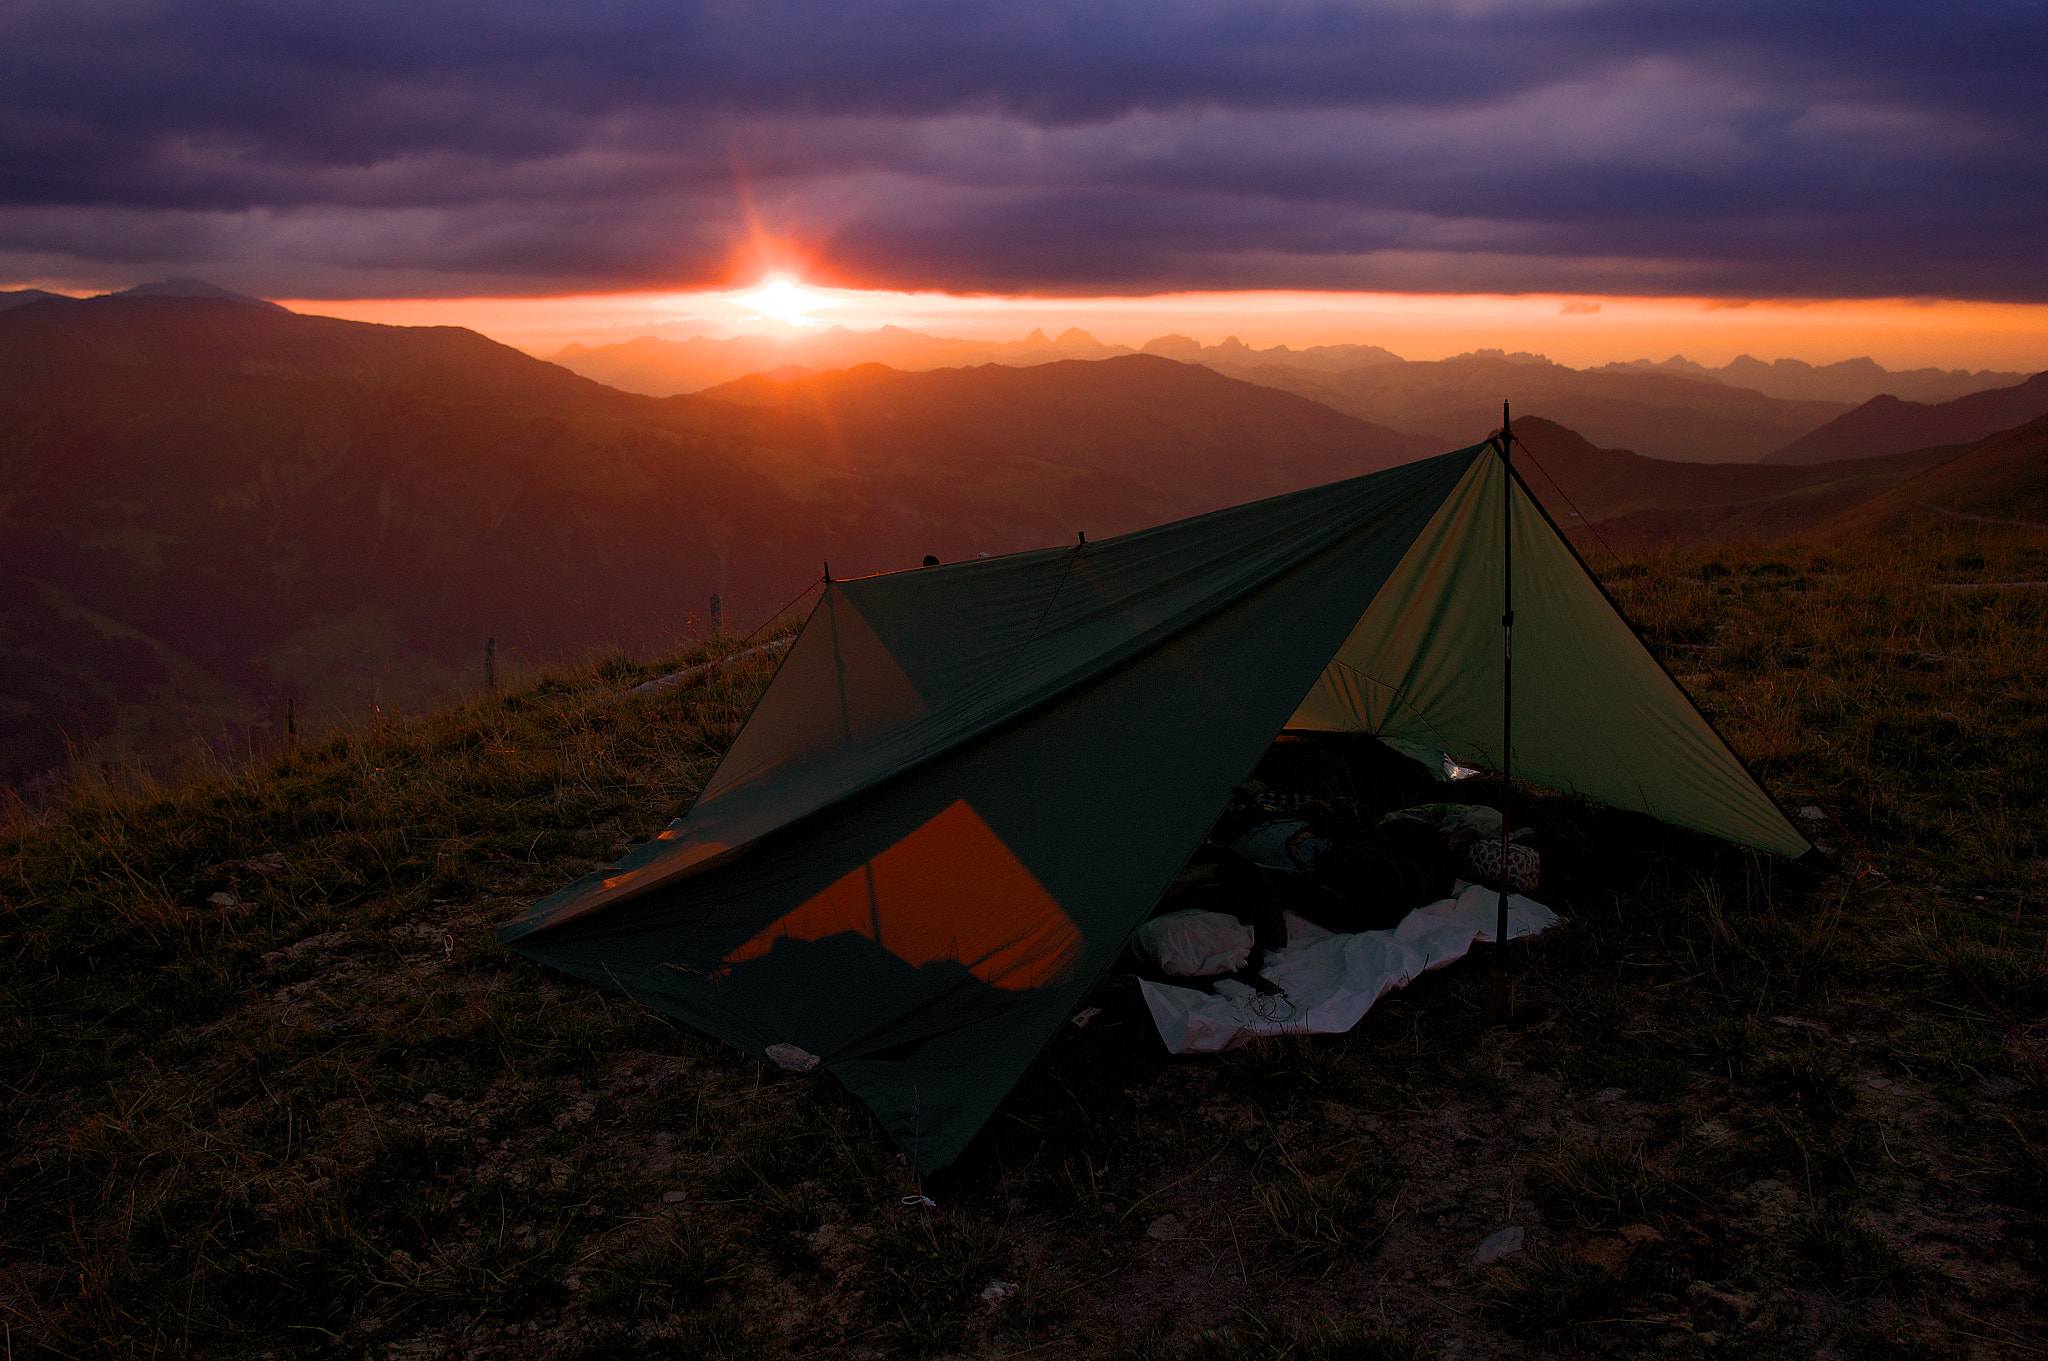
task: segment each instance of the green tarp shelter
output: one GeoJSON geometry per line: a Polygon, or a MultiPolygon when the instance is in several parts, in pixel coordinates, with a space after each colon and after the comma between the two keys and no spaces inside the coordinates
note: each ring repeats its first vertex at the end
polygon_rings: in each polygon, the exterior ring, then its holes
{"type": "Polygon", "coordinates": [[[613,867],[575,882],[501,928],[501,937],[525,955],[670,1013],[753,1054],[801,1065],[812,1055],[868,1104],[922,1172],[951,1164],[1117,953],[1203,839],[1230,794],[1284,728],[1365,733],[1499,769],[1503,552],[1511,533],[1516,617],[1514,771],[1519,777],[1750,846],[1796,857],[1810,847],[1642,644],[1493,445],[1483,446],[1094,543],[829,583],[744,728],[685,818],[613,867]]]}

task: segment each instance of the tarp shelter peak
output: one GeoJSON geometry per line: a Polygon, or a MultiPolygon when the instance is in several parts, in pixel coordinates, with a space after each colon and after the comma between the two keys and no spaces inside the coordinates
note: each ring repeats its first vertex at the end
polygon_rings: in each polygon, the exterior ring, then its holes
{"type": "Polygon", "coordinates": [[[1500,625],[1510,543],[1516,616],[1514,771],[1518,777],[1753,847],[1796,856],[1810,847],[1636,635],[1492,444],[1104,540],[827,584],[757,707],[687,814],[645,847],[533,906],[499,931],[517,951],[661,1009],[750,1052],[812,1055],[866,1101],[922,1172],[951,1164],[1104,970],[1201,841],[1229,795],[1283,729],[1373,734],[1404,749],[1448,752],[1464,764],[1500,770],[1500,625]]]}

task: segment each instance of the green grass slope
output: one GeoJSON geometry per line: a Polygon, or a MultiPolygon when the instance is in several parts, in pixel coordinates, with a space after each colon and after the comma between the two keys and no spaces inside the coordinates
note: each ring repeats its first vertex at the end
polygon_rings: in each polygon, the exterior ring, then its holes
{"type": "MultiPolygon", "coordinates": [[[[1482,1029],[1483,962],[1449,967],[1384,1000],[1355,1031],[1186,1061],[1164,1055],[1129,978],[1107,978],[950,1176],[920,1189],[865,1111],[827,1079],[786,1076],[621,999],[547,974],[497,946],[492,925],[655,830],[699,787],[768,676],[765,666],[651,698],[627,693],[637,680],[736,643],[638,665],[620,655],[418,721],[380,725],[172,789],[84,770],[67,809],[38,817],[18,808],[0,846],[0,1309],[12,1357],[492,1357],[1023,1356],[1243,1359],[1612,1354],[1877,1357],[2026,1354],[2048,1282],[2048,1096],[2025,1048],[2047,1032],[2048,598],[1941,588],[2048,576],[2048,546],[2031,533],[1945,526],[1910,540],[1640,556],[1594,564],[1665,660],[1789,808],[1828,802],[1841,821],[1806,822],[1843,868],[1810,872],[1528,789],[1515,796],[1545,855],[1542,897],[1568,921],[1512,958],[1518,999],[1551,1008],[1532,1028],[1482,1029]],[[1527,1229],[1527,1251],[1491,1267],[1471,1263],[1477,1243],[1509,1223],[1527,1229]]],[[[1441,792],[1400,762],[1362,792],[1388,806],[1441,792]]]]}
{"type": "Polygon", "coordinates": [[[1838,516],[1828,527],[1830,531],[1851,537],[1874,533],[1889,533],[1940,522],[2003,524],[2018,527],[2048,527],[2048,415],[2013,429],[1997,433],[1974,445],[1946,452],[1952,456],[1898,483],[1881,495],[1838,516]]]}

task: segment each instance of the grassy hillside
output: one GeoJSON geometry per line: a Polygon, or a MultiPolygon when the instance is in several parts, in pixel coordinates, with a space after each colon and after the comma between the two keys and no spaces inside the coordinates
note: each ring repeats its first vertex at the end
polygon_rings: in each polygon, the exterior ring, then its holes
{"type": "Polygon", "coordinates": [[[1828,526],[1831,532],[1853,537],[1874,533],[1891,533],[1945,521],[2041,528],[2048,525],[2048,415],[2014,429],[1999,432],[1937,465],[1893,485],[1886,493],[1845,511],[1828,526]]]}
{"type": "MultiPolygon", "coordinates": [[[[1843,872],[1793,867],[1567,800],[1516,794],[1546,856],[1542,897],[1569,922],[1512,958],[1519,998],[1552,1008],[1542,1024],[1502,1031],[1477,1024],[1484,966],[1455,965],[1385,999],[1355,1032],[1192,1060],[1163,1055],[1129,979],[1109,977],[952,1174],[920,1189],[864,1110],[826,1078],[791,1078],[615,997],[550,976],[498,947],[491,925],[657,829],[704,779],[768,674],[748,670],[696,689],[636,699],[631,683],[717,648],[641,665],[618,655],[422,721],[377,727],[174,789],[86,771],[61,814],[16,812],[0,848],[0,1316],[12,1357],[407,1357],[998,1356],[1303,1358],[1611,1354],[1879,1357],[2025,1354],[2048,1299],[2048,1095],[2015,1034],[2048,1048],[2048,592],[1967,587],[2048,577],[2040,536],[1964,526],[1879,545],[1803,545],[1595,563],[1624,607],[1788,808],[1828,803],[1842,822],[1808,822],[1843,872]],[[1527,1227],[1529,1251],[1498,1266],[1471,1265],[1474,1246],[1506,1223],[1527,1227]]],[[[1427,794],[1421,785],[1372,791],[1388,804],[1427,794]]]]}

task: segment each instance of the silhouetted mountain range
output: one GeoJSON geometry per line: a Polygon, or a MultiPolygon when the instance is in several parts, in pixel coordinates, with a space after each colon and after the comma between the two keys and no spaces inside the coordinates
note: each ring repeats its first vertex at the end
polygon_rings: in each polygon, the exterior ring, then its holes
{"type": "Polygon", "coordinates": [[[1719,383],[1652,373],[1577,370],[1534,358],[1493,353],[1437,361],[1382,364],[1327,375],[1274,366],[1214,366],[1232,376],[1297,393],[1352,415],[1396,429],[1432,435],[1447,448],[1474,442],[1498,427],[1501,399],[1510,398],[1517,413],[1542,416],[1584,432],[1597,444],[1629,448],[1650,457],[1695,462],[1752,462],[1845,410],[1841,404],[1787,401],[1719,383]]]}
{"type": "Polygon", "coordinates": [[[1518,418],[1514,429],[1528,451],[1515,456],[1525,481],[1557,522],[1588,552],[1596,543],[1620,548],[1659,544],[1775,538],[1821,528],[1837,516],[1957,453],[1950,449],[1930,449],[1880,458],[1802,467],[1689,463],[1647,458],[1627,450],[1598,448],[1577,432],[1542,418],[1518,418]]]}
{"type": "Polygon", "coordinates": [[[1676,355],[1659,363],[1645,360],[1605,365],[1603,371],[1656,372],[1743,387],[1783,399],[1860,403],[1882,394],[1923,402],[1944,401],[1973,392],[2016,384],[2028,375],[2019,372],[1944,370],[1932,367],[1901,371],[1888,371],[1867,356],[1819,366],[1786,357],[1767,363],[1745,354],[1719,368],[1709,368],[1676,355]]]}
{"type": "Polygon", "coordinates": [[[1284,344],[1261,350],[1247,345],[1233,335],[1216,345],[1205,346],[1189,337],[1172,333],[1146,342],[1140,352],[1189,363],[1198,363],[1220,368],[1226,365],[1272,365],[1321,372],[1339,372],[1380,364],[1401,364],[1404,358],[1380,347],[1367,344],[1342,344],[1316,345],[1297,351],[1284,344]]]}
{"type": "MultiPolygon", "coordinates": [[[[605,346],[570,345],[547,358],[611,385],[660,396],[691,392],[747,374],[795,365],[816,370],[852,367],[871,361],[902,369],[965,366],[989,362],[1027,364],[1148,353],[1188,363],[1241,367],[1266,365],[1328,373],[1409,361],[1382,347],[1366,344],[1253,347],[1232,336],[1213,346],[1176,333],[1154,338],[1138,348],[1105,343],[1076,327],[1050,339],[1039,329],[1017,342],[994,342],[935,336],[890,325],[867,332],[837,326],[816,330],[790,330],[725,338],[699,337],[677,340],[646,336],[605,346]]],[[[1918,401],[1937,401],[2022,381],[2026,374],[1929,368],[1891,372],[1867,356],[1819,366],[1785,357],[1767,363],[1745,354],[1716,369],[1679,357],[1608,364],[1585,372],[1658,374],[1750,389],[1780,399],[1855,404],[1882,393],[1918,401]]],[[[1552,364],[1544,356],[1480,349],[1456,358],[1499,358],[1521,363],[1552,364]]]]}
{"type": "Polygon", "coordinates": [[[138,285],[111,295],[120,298],[201,298],[231,301],[283,311],[289,310],[276,303],[230,290],[206,281],[188,278],[172,278],[138,285]]]}
{"type": "Polygon", "coordinates": [[[30,289],[7,291],[0,291],[0,311],[5,311],[13,308],[48,299],[56,299],[64,296],[37,289],[30,289]]]}
{"type": "MultiPolygon", "coordinates": [[[[1677,357],[1578,371],[1533,354],[1483,350],[1442,361],[1412,362],[1375,345],[1252,348],[1234,337],[1209,347],[1180,334],[1148,340],[1140,352],[1215,369],[1232,377],[1293,392],[1376,424],[1457,444],[1481,437],[1497,423],[1498,402],[1507,395],[1525,409],[1588,431],[1592,438],[1660,458],[1718,462],[1755,462],[1877,393],[1936,400],[2019,381],[2024,375],[1923,369],[1893,375],[1866,357],[1818,367],[1786,358],[1768,364],[1745,355],[1716,370],[1677,357]]],[[[836,326],[821,331],[675,341],[646,337],[606,347],[569,346],[551,357],[574,371],[624,390],[661,395],[700,391],[756,372],[791,377],[876,363],[907,371],[998,364],[1021,366],[1119,357],[1135,353],[1074,328],[1053,339],[1038,330],[1019,342],[985,342],[933,336],[893,326],[864,333],[836,326]]]]}
{"type": "Polygon", "coordinates": [[[1376,346],[1357,344],[1313,346],[1297,351],[1283,344],[1258,351],[1233,337],[1209,347],[1184,336],[1168,335],[1150,340],[1140,351],[1124,345],[1106,344],[1075,327],[1052,339],[1036,329],[1019,342],[993,342],[934,336],[890,325],[866,332],[836,326],[812,331],[794,330],[720,338],[701,336],[679,341],[646,336],[604,347],[569,346],[547,357],[574,371],[623,390],[658,395],[693,393],[755,373],[773,372],[791,376],[874,363],[905,371],[998,364],[1028,366],[1071,360],[1097,360],[1144,353],[1192,364],[1275,364],[1331,373],[1378,363],[1401,363],[1400,357],[1376,346]]]}
{"type": "Polygon", "coordinates": [[[878,428],[908,421],[967,432],[1000,447],[1079,468],[1135,479],[1161,497],[1172,487],[1183,508],[1225,505],[1395,465],[1453,446],[1363,422],[1294,395],[1224,377],[1208,369],[1143,354],[1092,362],[1066,361],[1031,367],[996,366],[904,373],[878,365],[781,381],[761,374],[708,390],[700,396],[783,410],[825,412],[837,420],[878,428]]]}
{"type": "Polygon", "coordinates": [[[1036,330],[1020,342],[985,342],[933,336],[890,325],[863,333],[835,325],[821,330],[715,338],[701,336],[679,341],[647,337],[593,349],[573,344],[548,357],[555,363],[620,390],[659,396],[693,393],[758,372],[837,370],[874,362],[905,371],[999,363],[1032,365],[1068,359],[1098,359],[1133,353],[1129,347],[1104,345],[1086,332],[1072,328],[1053,340],[1036,330]]]}
{"type": "Polygon", "coordinates": [[[1930,446],[1971,443],[2048,413],[2048,371],[2015,385],[1976,393],[1933,405],[1906,401],[1887,396],[1876,397],[1773,452],[1763,461],[1774,464],[1802,464],[1878,456],[1930,446]]]}
{"type": "Polygon", "coordinates": [[[948,375],[851,375],[755,396],[754,404],[624,394],[461,329],[386,327],[307,316],[224,298],[144,296],[42,299],[0,314],[0,771],[48,765],[70,749],[160,751],[195,737],[235,746],[296,698],[302,716],[422,704],[477,682],[485,636],[516,656],[639,643],[690,626],[713,590],[725,595],[728,616],[750,626],[804,588],[828,559],[841,576],[1070,541],[1078,528],[1100,536],[1398,461],[1432,449],[1282,393],[1152,357],[1088,364],[948,375]],[[932,396],[893,383],[901,377],[932,384],[932,396]]]}
{"type": "Polygon", "coordinates": [[[929,552],[948,560],[1111,534],[1424,456],[1487,434],[1503,389],[1516,396],[1530,482],[1568,528],[1581,511],[1613,542],[1759,536],[1909,513],[2024,520],[2040,516],[2041,424],[1981,443],[1815,466],[1672,462],[1603,447],[1541,415],[1579,401],[1612,419],[1627,393],[1663,392],[1699,418],[1767,425],[1791,405],[1723,386],[1657,374],[1585,375],[1525,357],[1473,356],[1429,366],[1382,362],[1322,376],[1406,411],[1472,412],[1455,435],[1410,435],[1287,392],[1153,354],[904,372],[880,366],[738,379],[709,395],[657,398],[617,391],[459,328],[389,327],[297,315],[271,305],[179,285],[81,301],[43,295],[0,312],[0,772],[17,775],[78,753],[161,752],[196,738],[235,749],[293,699],[304,717],[423,705],[476,686],[485,636],[511,658],[648,642],[692,627],[714,590],[744,627],[766,618],[831,564],[839,576],[909,567],[929,552]],[[1373,373],[1408,375],[1411,385],[1376,385],[1373,373]]]}

